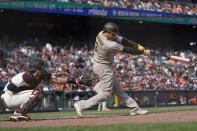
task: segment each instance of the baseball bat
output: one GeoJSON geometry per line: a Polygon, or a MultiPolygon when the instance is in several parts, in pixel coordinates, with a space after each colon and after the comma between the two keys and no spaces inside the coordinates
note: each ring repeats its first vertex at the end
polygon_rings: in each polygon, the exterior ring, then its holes
{"type": "Polygon", "coordinates": [[[160,55],[166,57],[170,59],[181,61],[186,62],[190,62],[190,59],[182,57],[172,55],[168,55],[161,53],[150,52],[152,53],[150,54],[156,55],[160,55]]]}

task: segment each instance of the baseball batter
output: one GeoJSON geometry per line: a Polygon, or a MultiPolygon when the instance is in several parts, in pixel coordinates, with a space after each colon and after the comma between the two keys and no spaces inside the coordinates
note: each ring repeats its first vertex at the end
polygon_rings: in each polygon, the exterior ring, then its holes
{"type": "MultiPolygon", "coordinates": [[[[68,83],[84,84],[84,79],[86,80],[86,78],[80,74],[75,76],[76,77],[64,78],[59,77],[57,78],[52,78],[51,80],[51,73],[47,72],[45,68],[45,65],[43,61],[39,59],[33,59],[30,63],[29,70],[20,73],[14,76],[6,85],[3,91],[5,92],[1,95],[2,104],[3,103],[5,107],[5,108],[13,110],[15,110],[14,114],[10,117],[10,120],[14,121],[21,120],[30,120],[30,117],[26,114],[28,113],[41,101],[44,96],[44,92],[42,88],[38,85],[43,81],[46,83],[52,82],[61,84],[68,83]]],[[[85,84],[89,82],[85,81],[85,84]]]]}
{"type": "Polygon", "coordinates": [[[99,82],[95,85],[94,89],[97,93],[96,95],[92,97],[87,100],[83,100],[75,103],[74,106],[79,117],[82,117],[83,113],[82,115],[83,110],[91,107],[100,103],[101,102],[105,101],[109,98],[111,97],[112,93],[116,94],[120,100],[126,104],[126,106],[130,108],[130,115],[143,115],[148,113],[148,111],[144,110],[141,109],[137,104],[134,99],[133,99],[126,94],[123,90],[114,72],[113,73],[113,68],[112,64],[114,59],[114,55],[116,52],[120,52],[132,54],[141,54],[148,55],[150,52],[150,50],[146,50],[145,48],[138,44],[132,41],[127,39],[120,36],[119,35],[119,29],[117,25],[111,22],[105,24],[103,30],[99,32],[96,38],[95,46],[94,51],[94,56],[93,71],[98,77],[99,78],[99,82]]]}

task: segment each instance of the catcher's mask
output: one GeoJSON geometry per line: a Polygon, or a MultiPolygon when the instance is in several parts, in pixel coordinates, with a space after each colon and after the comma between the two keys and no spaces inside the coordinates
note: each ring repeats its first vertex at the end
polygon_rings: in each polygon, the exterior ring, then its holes
{"type": "Polygon", "coordinates": [[[34,58],[36,59],[32,59],[30,60],[29,69],[30,71],[39,70],[44,70],[46,65],[46,64],[40,59],[34,58]]]}
{"type": "Polygon", "coordinates": [[[40,59],[36,58],[35,58],[31,60],[30,59],[30,63],[29,66],[28,71],[33,73],[37,70],[38,70],[41,72],[40,75],[41,73],[40,77],[43,78],[44,78],[46,71],[46,63],[40,59]]]}

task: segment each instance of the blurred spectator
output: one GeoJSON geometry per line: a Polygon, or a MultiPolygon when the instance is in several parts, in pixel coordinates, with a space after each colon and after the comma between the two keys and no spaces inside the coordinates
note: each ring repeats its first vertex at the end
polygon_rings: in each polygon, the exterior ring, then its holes
{"type": "MultiPolygon", "coordinates": [[[[190,51],[178,51],[162,50],[167,54],[180,56],[190,58],[192,62],[188,63],[183,63],[183,62],[165,59],[164,57],[158,56],[149,56],[149,57],[141,55],[139,56],[135,56],[118,53],[114,59],[117,70],[114,70],[122,86],[126,90],[147,90],[151,89],[164,90],[197,90],[197,54],[190,51]]],[[[51,71],[55,75],[59,75],[63,77],[67,77],[74,74],[75,70],[82,70],[87,69],[91,70],[92,66],[93,58],[93,44],[90,43],[74,42],[69,43],[64,41],[62,42],[68,44],[62,44],[61,42],[57,42],[61,44],[55,44],[51,41],[49,46],[47,41],[45,42],[48,46],[41,44],[36,45],[32,44],[27,44],[28,42],[27,40],[24,45],[24,41],[18,46],[8,48],[10,56],[8,65],[6,69],[0,69],[0,82],[7,82],[13,76],[22,71],[26,69],[29,63],[29,57],[42,57],[47,64],[47,69],[51,71]]],[[[53,85],[54,89],[61,90],[89,90],[89,88],[82,87],[78,87],[75,85],[69,84],[64,85],[53,85]]],[[[94,77],[93,85],[99,80],[95,77],[94,77]]]]}
{"type": "Polygon", "coordinates": [[[194,98],[189,99],[188,104],[196,104],[197,102],[196,97],[192,97],[194,98]]]}
{"type": "Polygon", "coordinates": [[[129,8],[143,10],[154,11],[163,12],[174,13],[192,15],[197,15],[197,3],[193,1],[189,0],[179,0],[181,1],[175,0],[56,0],[57,1],[66,2],[70,2],[83,3],[93,5],[101,5],[105,7],[113,7],[125,8],[129,8]]]}
{"type": "Polygon", "coordinates": [[[186,97],[185,97],[181,95],[179,98],[180,105],[181,104],[186,104],[186,97]]]}

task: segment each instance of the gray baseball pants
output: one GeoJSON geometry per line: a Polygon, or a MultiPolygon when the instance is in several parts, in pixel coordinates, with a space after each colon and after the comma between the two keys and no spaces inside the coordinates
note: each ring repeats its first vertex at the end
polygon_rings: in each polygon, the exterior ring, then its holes
{"type": "Polygon", "coordinates": [[[99,78],[99,82],[95,85],[94,89],[97,93],[96,95],[86,100],[84,100],[77,102],[77,103],[82,110],[89,108],[98,104],[101,102],[105,101],[111,97],[113,92],[115,94],[116,94],[120,100],[121,101],[128,107],[132,110],[135,110],[140,107],[137,105],[136,101],[127,95],[122,88],[119,81],[113,71],[113,67],[112,64],[103,64],[95,62],[93,64],[93,71],[97,76],[99,78]]]}

